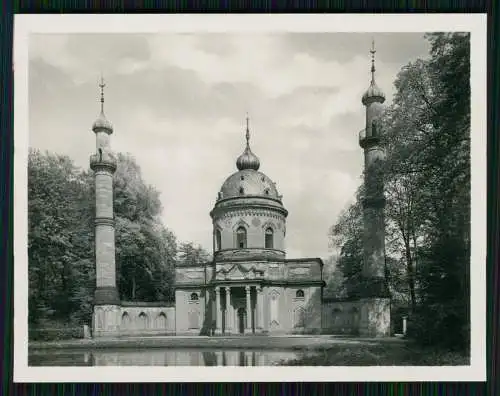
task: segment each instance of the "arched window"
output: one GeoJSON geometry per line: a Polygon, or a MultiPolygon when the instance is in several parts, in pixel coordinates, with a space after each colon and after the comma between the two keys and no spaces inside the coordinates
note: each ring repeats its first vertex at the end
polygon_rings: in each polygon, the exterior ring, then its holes
{"type": "Polygon", "coordinates": [[[273,247],[273,231],[270,227],[266,229],[265,234],[265,248],[269,248],[272,249],[273,247]]]}
{"type": "Polygon", "coordinates": [[[240,195],[244,195],[244,188],[242,187],[240,187],[239,192],[240,195]]]}
{"type": "Polygon", "coordinates": [[[198,297],[197,293],[192,293],[190,296],[190,301],[198,301],[199,298],[198,297]]]}
{"type": "Polygon", "coordinates": [[[159,329],[165,329],[167,326],[167,319],[165,313],[162,312],[157,316],[156,321],[156,328],[159,329]]]}
{"type": "Polygon", "coordinates": [[[300,289],[298,290],[297,290],[296,294],[296,298],[304,298],[304,291],[300,289]]]}
{"type": "Polygon", "coordinates": [[[221,248],[221,234],[220,230],[217,229],[216,232],[216,250],[220,250],[221,248]]]}
{"type": "Polygon", "coordinates": [[[130,325],[130,317],[127,312],[124,312],[122,316],[121,323],[122,329],[126,330],[129,329],[130,325]]]}
{"type": "Polygon", "coordinates": [[[237,229],[236,233],[237,245],[238,248],[246,248],[247,242],[247,233],[245,228],[241,226],[237,229]]]}
{"type": "Polygon", "coordinates": [[[148,320],[147,315],[143,312],[142,311],[139,315],[138,320],[138,325],[139,329],[146,329],[148,326],[148,320]]]}

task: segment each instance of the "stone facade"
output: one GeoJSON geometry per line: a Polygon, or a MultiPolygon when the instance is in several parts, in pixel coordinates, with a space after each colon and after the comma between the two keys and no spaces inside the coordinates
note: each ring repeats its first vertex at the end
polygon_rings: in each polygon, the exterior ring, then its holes
{"type": "Polygon", "coordinates": [[[321,290],[323,286],[322,273],[323,262],[319,259],[287,260],[278,261],[250,260],[228,261],[209,263],[202,267],[176,267],[176,334],[261,334],[265,333],[280,334],[321,332],[321,290]]]}

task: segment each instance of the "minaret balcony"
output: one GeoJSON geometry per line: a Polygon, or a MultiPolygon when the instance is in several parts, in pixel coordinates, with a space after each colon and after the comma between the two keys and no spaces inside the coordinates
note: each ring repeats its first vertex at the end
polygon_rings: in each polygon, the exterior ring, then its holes
{"type": "Polygon", "coordinates": [[[376,136],[367,135],[366,133],[366,129],[364,129],[359,132],[359,143],[360,147],[364,149],[378,145],[380,142],[380,137],[376,136]]]}
{"type": "Polygon", "coordinates": [[[100,170],[107,170],[113,172],[117,169],[117,163],[116,159],[112,156],[108,154],[104,153],[99,153],[97,154],[92,154],[90,157],[90,167],[93,171],[100,170]]]}

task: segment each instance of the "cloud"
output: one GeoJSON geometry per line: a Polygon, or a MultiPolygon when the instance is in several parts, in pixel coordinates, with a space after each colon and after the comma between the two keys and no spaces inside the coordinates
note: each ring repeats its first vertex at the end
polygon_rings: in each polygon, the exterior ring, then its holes
{"type": "MultiPolygon", "coordinates": [[[[261,161],[261,170],[275,181],[289,212],[286,243],[289,257],[312,256],[326,257],[329,253],[327,232],[341,211],[351,200],[360,182],[363,160],[362,150],[358,147],[358,131],[364,127],[365,117],[360,98],[368,86],[370,77],[368,48],[372,36],[355,34],[125,34],[32,35],[30,42],[29,88],[30,100],[30,146],[68,155],[80,166],[87,168],[89,155],[95,150],[95,138],[91,126],[99,111],[99,91],[97,85],[101,70],[106,79],[105,112],[115,128],[111,143],[114,150],[132,153],[140,166],[145,180],[161,191],[164,224],[172,229],[180,240],[197,242],[210,251],[212,244],[212,227],[209,215],[220,187],[226,178],[236,170],[235,161],[244,149],[245,113],[250,113],[251,147],[261,161]]],[[[403,34],[377,34],[377,83],[386,91],[388,104],[393,91],[392,83],[401,66],[417,56],[425,56],[427,44],[419,35],[403,34]]]]}
{"type": "Polygon", "coordinates": [[[323,60],[328,61],[334,60],[342,63],[347,62],[354,57],[362,54],[367,60],[373,39],[375,41],[377,53],[379,58],[383,59],[385,63],[403,64],[419,56],[425,55],[429,51],[429,46],[427,41],[423,39],[424,33],[338,33],[334,34],[328,33],[312,33],[308,34],[293,33],[280,36],[283,48],[291,52],[301,52],[306,53],[313,57],[323,60]]]}

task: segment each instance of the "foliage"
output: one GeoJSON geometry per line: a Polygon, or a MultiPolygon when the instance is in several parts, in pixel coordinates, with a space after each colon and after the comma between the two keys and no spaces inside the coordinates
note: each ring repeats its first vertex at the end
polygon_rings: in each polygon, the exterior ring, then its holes
{"type": "Polygon", "coordinates": [[[192,265],[203,264],[209,262],[211,258],[210,254],[199,245],[196,245],[191,242],[186,243],[181,243],[179,247],[178,259],[179,263],[186,265],[192,265]]]}

